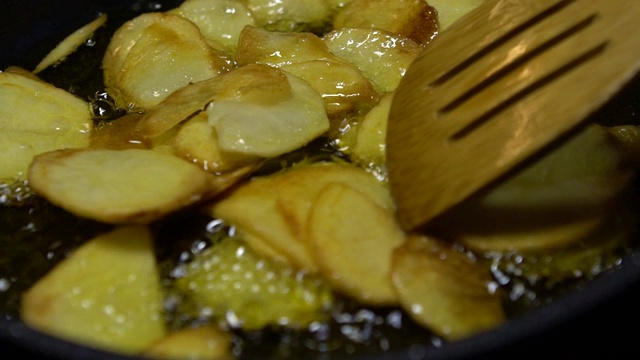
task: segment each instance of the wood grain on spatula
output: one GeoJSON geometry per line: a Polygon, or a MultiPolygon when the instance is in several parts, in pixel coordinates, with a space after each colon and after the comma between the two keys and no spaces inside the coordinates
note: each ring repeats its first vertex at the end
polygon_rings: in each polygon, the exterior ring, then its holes
{"type": "Polygon", "coordinates": [[[466,199],[587,121],[591,113],[601,106],[638,72],[640,65],[640,26],[636,23],[640,13],[640,1],[580,0],[489,0],[440,34],[410,67],[397,90],[391,108],[386,140],[387,162],[392,193],[397,204],[397,213],[402,226],[408,230],[419,228],[430,220],[466,199]]]}

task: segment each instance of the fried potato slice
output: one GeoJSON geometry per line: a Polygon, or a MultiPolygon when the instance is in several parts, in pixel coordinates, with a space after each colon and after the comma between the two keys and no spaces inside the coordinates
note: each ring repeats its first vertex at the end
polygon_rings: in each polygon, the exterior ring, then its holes
{"type": "Polygon", "coordinates": [[[355,143],[351,152],[351,155],[354,162],[366,168],[372,169],[376,168],[381,169],[385,167],[386,161],[386,132],[389,113],[394,93],[392,92],[382,97],[379,103],[367,113],[357,127],[356,134],[355,143]]]}
{"type": "Polygon", "coordinates": [[[332,54],[322,39],[312,33],[283,33],[247,26],[241,33],[238,47],[237,60],[239,64],[249,64],[254,63],[265,64],[282,69],[307,81],[322,97],[329,117],[337,117],[349,113],[359,112],[364,113],[378,101],[378,95],[370,81],[352,64],[332,54]]]}
{"type": "Polygon", "coordinates": [[[412,234],[403,245],[392,252],[391,276],[394,287],[401,305],[415,321],[448,340],[456,340],[500,326],[506,319],[499,294],[493,290],[497,285],[492,283],[492,279],[488,271],[464,253],[452,248],[450,244],[445,244],[424,236],[412,234]]]}
{"type": "Polygon", "coordinates": [[[178,7],[167,12],[179,15],[184,17],[196,24],[207,41],[214,48],[223,51],[233,56],[235,55],[237,47],[239,35],[243,28],[248,25],[255,25],[255,21],[252,13],[243,3],[237,0],[189,0],[184,2],[178,7]]]}
{"type": "Polygon", "coordinates": [[[326,30],[330,25],[332,12],[332,7],[329,1],[323,0],[281,0],[277,1],[267,0],[239,0],[249,8],[254,15],[257,25],[273,31],[286,32],[316,32],[320,33],[326,30]]]}
{"type": "Polygon", "coordinates": [[[409,66],[423,49],[421,45],[408,38],[384,30],[373,28],[341,28],[327,34],[322,38],[331,53],[349,62],[357,67],[367,79],[371,81],[376,91],[380,94],[385,94],[396,89],[409,66]]]}
{"type": "Polygon", "coordinates": [[[144,115],[136,113],[128,113],[122,117],[112,121],[100,123],[91,133],[91,137],[90,148],[97,148],[110,149],[117,150],[135,148],[143,149],[152,147],[151,142],[144,138],[137,130],[137,124],[144,115]]]}
{"type": "Polygon", "coordinates": [[[355,298],[365,304],[380,305],[392,305],[397,303],[397,298],[391,283],[390,272],[392,251],[405,241],[405,235],[395,218],[393,212],[380,206],[365,195],[352,187],[337,183],[331,183],[322,190],[314,202],[308,219],[308,237],[313,246],[313,253],[322,273],[329,283],[339,291],[355,298]]]}
{"type": "Polygon", "coordinates": [[[177,280],[176,286],[195,301],[199,306],[207,307],[215,318],[225,320],[230,327],[254,330],[270,325],[285,325],[291,328],[303,329],[315,321],[325,321],[333,301],[332,292],[328,285],[319,277],[301,272],[284,264],[259,256],[237,238],[225,238],[200,254],[185,268],[185,276],[177,280]]]}
{"type": "Polygon", "coordinates": [[[53,65],[63,60],[72,53],[92,36],[94,32],[105,24],[107,20],[107,14],[102,14],[94,20],[78,29],[68,36],[53,49],[38,63],[33,72],[36,74],[53,65]]]}
{"type": "Polygon", "coordinates": [[[532,252],[561,248],[578,242],[600,225],[613,207],[617,206],[634,170],[626,161],[626,154],[610,133],[599,125],[592,124],[552,151],[504,181],[476,197],[470,199],[438,219],[432,226],[440,232],[445,233],[476,250],[516,250],[532,252]]]}
{"type": "Polygon", "coordinates": [[[334,16],[333,23],[333,29],[352,28],[377,28],[409,38],[419,44],[428,44],[438,30],[437,11],[424,0],[352,0],[334,16]]]}
{"type": "Polygon", "coordinates": [[[126,23],[116,31],[107,49],[103,61],[105,85],[120,107],[137,107],[148,110],[153,108],[169,95],[178,89],[191,83],[209,79],[230,70],[227,61],[208,45],[197,26],[190,21],[178,15],[158,13],[148,13],[140,16],[126,23]]]}
{"type": "Polygon", "coordinates": [[[261,254],[281,260],[283,256],[294,266],[315,273],[318,269],[307,236],[307,221],[312,204],[321,190],[329,183],[340,183],[361,189],[373,202],[386,209],[393,209],[393,202],[386,186],[364,170],[351,164],[319,163],[310,165],[300,165],[284,172],[265,177],[255,178],[233,190],[228,196],[215,202],[211,208],[212,215],[236,226],[237,230],[253,248],[261,254]]]}
{"type": "Polygon", "coordinates": [[[0,72],[0,151],[3,155],[0,159],[0,180],[12,181],[26,176],[27,171],[33,157],[41,153],[64,148],[80,148],[88,146],[93,125],[88,104],[82,100],[67,92],[37,79],[14,72],[0,72]]]}
{"type": "Polygon", "coordinates": [[[265,98],[260,98],[262,91],[253,91],[242,97],[230,98],[210,103],[207,110],[209,124],[215,128],[219,147],[222,151],[239,153],[266,158],[278,156],[299,148],[307,144],[327,131],[330,125],[321,96],[305,80],[284,72],[286,80],[291,87],[291,96],[278,98],[272,94],[265,98]]]}
{"type": "Polygon", "coordinates": [[[235,226],[239,236],[247,241],[250,247],[261,255],[280,261],[284,260],[292,266],[311,272],[317,272],[317,266],[305,241],[293,235],[286,220],[278,210],[278,193],[274,191],[274,186],[277,186],[277,180],[272,180],[271,176],[253,179],[234,190],[227,196],[213,204],[210,211],[213,217],[220,218],[235,226]]]}
{"type": "Polygon", "coordinates": [[[150,150],[139,149],[113,150],[104,149],[74,150],[70,149],[50,152],[36,156],[30,167],[28,179],[33,190],[55,204],[76,215],[108,223],[148,223],[178,209],[198,202],[211,191],[211,175],[200,169],[174,156],[150,150]]]}
{"type": "Polygon", "coordinates": [[[163,299],[150,232],[145,226],[124,226],[94,238],[80,247],[30,288],[23,296],[20,316],[27,325],[43,332],[72,341],[118,353],[130,355],[136,354],[164,336],[166,331],[163,316],[163,299]]]}
{"type": "Polygon", "coordinates": [[[231,352],[231,336],[226,332],[220,329],[209,326],[202,326],[198,327],[182,329],[169,334],[143,351],[141,357],[159,360],[179,360],[183,359],[196,360],[229,360],[233,359],[231,352]]]}
{"type": "Polygon", "coordinates": [[[160,105],[146,114],[140,121],[138,129],[142,135],[148,138],[157,138],[187,119],[204,110],[210,102],[231,99],[244,99],[260,104],[267,104],[285,100],[292,97],[292,89],[287,77],[283,72],[265,65],[253,65],[245,66],[215,78],[191,84],[178,90],[165,99],[160,105]]]}
{"type": "Polygon", "coordinates": [[[174,154],[190,162],[200,165],[205,170],[216,173],[230,171],[251,164],[255,164],[263,159],[260,157],[239,152],[227,152],[222,150],[219,145],[216,130],[208,122],[208,113],[201,112],[182,125],[176,134],[172,141],[172,148],[174,154]]]}

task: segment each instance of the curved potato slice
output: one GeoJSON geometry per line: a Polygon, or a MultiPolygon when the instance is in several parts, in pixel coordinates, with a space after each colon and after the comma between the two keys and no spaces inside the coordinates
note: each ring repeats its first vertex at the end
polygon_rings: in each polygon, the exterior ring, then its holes
{"type": "Polygon", "coordinates": [[[183,121],[204,110],[210,102],[238,98],[243,98],[254,101],[258,104],[281,101],[292,96],[292,89],[285,74],[281,71],[265,65],[254,65],[245,66],[217,77],[188,85],[178,90],[165,99],[159,106],[149,112],[143,117],[138,125],[138,130],[144,136],[150,138],[156,138],[162,135],[183,121]]]}
{"type": "Polygon", "coordinates": [[[263,27],[270,30],[284,32],[323,32],[330,24],[332,12],[332,5],[326,0],[280,0],[276,1],[270,0],[239,0],[246,5],[254,15],[258,26],[263,27]]]}
{"type": "Polygon", "coordinates": [[[379,305],[391,305],[397,303],[397,297],[392,287],[390,275],[392,251],[405,241],[405,235],[396,221],[392,211],[383,208],[352,187],[337,183],[333,183],[326,186],[318,195],[309,215],[308,235],[313,247],[313,252],[322,273],[329,283],[338,290],[353,297],[366,304],[379,305]]]}
{"type": "Polygon", "coordinates": [[[87,345],[123,354],[134,355],[163,337],[166,333],[163,315],[163,297],[150,232],[144,226],[125,226],[96,237],[80,247],[41,279],[25,293],[22,301],[21,316],[27,325],[49,334],[87,345]]]}
{"type": "Polygon", "coordinates": [[[202,326],[200,327],[183,329],[170,334],[153,344],[140,355],[144,358],[149,358],[157,360],[176,360],[180,359],[199,360],[217,360],[232,359],[231,350],[231,336],[223,330],[209,326],[202,326]]]}
{"type": "Polygon", "coordinates": [[[351,152],[352,159],[357,163],[368,168],[384,168],[386,165],[386,137],[388,117],[394,93],[392,92],[383,96],[377,105],[368,112],[363,118],[356,130],[355,144],[351,152]]]}
{"type": "Polygon", "coordinates": [[[235,0],[190,0],[183,3],[178,7],[167,12],[180,15],[188,19],[196,24],[209,44],[216,49],[221,50],[232,55],[235,55],[240,34],[243,28],[248,25],[256,25],[252,14],[249,10],[242,2],[235,0]]]}
{"type": "Polygon", "coordinates": [[[490,273],[473,261],[465,254],[451,248],[449,244],[442,244],[425,236],[411,234],[404,245],[394,250],[392,259],[391,272],[392,281],[401,305],[414,320],[448,340],[457,340],[498,326],[504,322],[506,318],[502,308],[501,299],[498,293],[492,291],[490,273]]]}
{"type": "Polygon", "coordinates": [[[372,28],[341,28],[324,35],[323,39],[331,53],[355,65],[372,84],[377,92],[382,95],[392,91],[397,87],[409,66],[423,49],[419,44],[408,38],[383,30],[372,28]]]}
{"type": "Polygon", "coordinates": [[[171,212],[199,201],[211,191],[211,178],[208,173],[174,156],[150,150],[136,149],[118,150],[92,149],[90,150],[62,150],[42,154],[36,157],[30,167],[28,180],[35,192],[43,196],[53,203],[76,215],[108,223],[148,223],[171,212]]]}
{"type": "Polygon", "coordinates": [[[213,78],[229,70],[227,61],[209,46],[195,24],[179,15],[155,13],[148,13],[140,16],[126,23],[116,31],[107,49],[103,61],[105,85],[121,107],[139,107],[147,110],[153,108],[174,91],[191,83],[213,78]]]}
{"type": "Polygon", "coordinates": [[[42,59],[35,68],[33,72],[37,74],[52,65],[62,60],[67,56],[75,51],[76,49],[90,38],[96,30],[105,24],[107,20],[107,14],[103,14],[86,25],[80,28],[67,37],[42,59]]]}
{"type": "Polygon", "coordinates": [[[0,72],[0,154],[0,180],[13,180],[25,177],[29,166],[34,156],[41,153],[64,148],[80,148],[88,146],[93,125],[88,104],[82,100],[67,92],[44,82],[15,72],[0,72]]]}

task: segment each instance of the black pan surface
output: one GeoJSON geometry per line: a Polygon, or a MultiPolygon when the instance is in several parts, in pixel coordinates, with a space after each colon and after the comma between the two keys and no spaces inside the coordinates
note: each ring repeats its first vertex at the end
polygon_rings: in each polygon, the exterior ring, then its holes
{"type": "MultiPolygon", "coordinates": [[[[543,357],[556,359],[611,358],[638,358],[638,328],[640,324],[640,251],[636,251],[625,258],[620,267],[557,301],[513,320],[497,330],[455,343],[439,346],[431,344],[418,344],[398,350],[362,355],[353,355],[348,358],[377,360],[424,359],[534,358],[543,357]]],[[[135,0],[67,0],[63,1],[31,0],[2,0],[0,4],[0,70],[10,65],[17,65],[32,69],[51,47],[80,26],[93,19],[98,12],[126,8],[150,10],[154,3],[135,0]]],[[[30,330],[14,317],[0,314],[0,356],[4,359],[16,358],[85,360],[121,360],[130,359],[76,345],[30,330]]],[[[640,122],[640,79],[634,79],[614,101],[603,109],[614,116],[621,113],[640,122]]],[[[166,8],[177,5],[180,1],[165,1],[166,8]]],[[[318,359],[335,359],[335,357],[319,355],[318,359]]],[[[262,355],[255,358],[269,358],[262,355]]]]}

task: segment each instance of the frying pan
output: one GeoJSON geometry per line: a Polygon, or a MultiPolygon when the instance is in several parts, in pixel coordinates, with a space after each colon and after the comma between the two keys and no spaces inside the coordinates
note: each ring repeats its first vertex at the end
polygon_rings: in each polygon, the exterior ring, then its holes
{"type": "MultiPolygon", "coordinates": [[[[613,357],[637,352],[636,326],[640,326],[640,250],[634,249],[623,261],[620,266],[555,301],[509,321],[503,327],[457,342],[438,346],[428,343],[419,343],[396,350],[350,355],[349,359],[393,360],[406,359],[470,359],[511,357],[526,358],[542,356],[564,359],[602,356],[613,357]]],[[[2,0],[0,4],[0,70],[14,64],[31,70],[51,48],[74,30],[87,23],[100,11],[111,13],[123,9],[152,10],[155,4],[148,1],[130,0],[2,0]]],[[[0,313],[0,353],[2,358],[67,359],[124,360],[128,358],[70,343],[29,329],[14,316],[0,313]]],[[[634,79],[622,92],[599,112],[604,117],[623,117],[640,124],[640,79],[634,79]]],[[[163,10],[179,5],[180,0],[163,1],[163,10]]],[[[332,356],[321,354],[316,358],[329,360],[347,358],[343,356],[332,356]]],[[[246,358],[269,358],[264,355],[254,355],[246,358]]]]}

